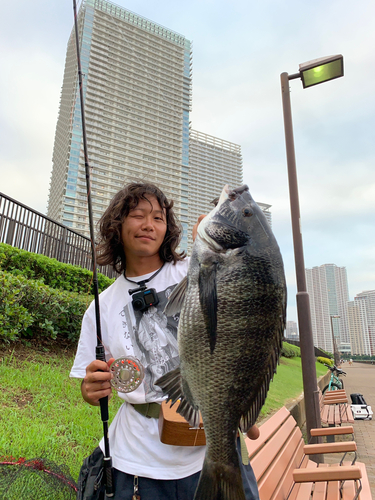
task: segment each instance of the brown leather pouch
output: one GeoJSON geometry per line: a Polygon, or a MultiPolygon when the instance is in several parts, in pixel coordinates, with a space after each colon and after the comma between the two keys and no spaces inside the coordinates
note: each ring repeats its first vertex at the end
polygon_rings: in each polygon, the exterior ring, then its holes
{"type": "Polygon", "coordinates": [[[181,446],[202,446],[206,444],[206,440],[202,418],[200,418],[199,428],[192,428],[188,422],[181,415],[176,412],[179,402],[175,403],[171,409],[170,402],[163,401],[161,405],[161,409],[159,417],[159,433],[161,442],[165,444],[181,446]]]}

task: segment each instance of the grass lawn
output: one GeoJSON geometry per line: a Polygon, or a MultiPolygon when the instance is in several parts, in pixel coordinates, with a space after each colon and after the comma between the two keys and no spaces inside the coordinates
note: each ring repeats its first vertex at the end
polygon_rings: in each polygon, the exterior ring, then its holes
{"type": "MultiPolygon", "coordinates": [[[[19,355],[15,356],[10,353],[3,356],[0,365],[0,423],[2,431],[0,435],[0,456],[24,457],[28,459],[46,457],[58,464],[64,464],[69,467],[72,477],[76,480],[83,460],[97,445],[103,431],[99,407],[93,407],[84,403],[80,394],[80,380],[70,379],[68,375],[73,362],[73,355],[62,354],[58,355],[32,353],[29,358],[22,359],[19,355]]],[[[120,398],[114,397],[110,403],[110,418],[112,419],[121,403],[120,398]]]]}
{"type": "MultiPolygon", "coordinates": [[[[74,353],[45,354],[28,349],[16,354],[10,349],[3,348],[0,354],[0,425],[2,430],[0,434],[0,456],[24,457],[28,459],[39,457],[45,457],[54,461],[57,465],[64,464],[69,467],[73,479],[77,480],[80,467],[84,458],[92,452],[102,435],[102,426],[99,407],[93,407],[83,402],[80,393],[80,380],[70,379],[68,375],[73,362],[74,353]]],[[[302,391],[301,358],[282,358],[262,412],[263,416],[281,407],[286,401],[298,397],[302,391]]],[[[115,396],[110,402],[110,419],[112,419],[121,404],[121,399],[115,396]]],[[[318,377],[326,372],[326,367],[317,363],[318,377]]]]}
{"type": "MultiPolygon", "coordinates": [[[[277,368],[277,372],[270,386],[266,401],[261,411],[260,418],[264,417],[268,414],[273,412],[292,400],[300,396],[303,391],[301,360],[299,356],[294,358],[281,358],[280,364],[277,368]]],[[[318,378],[327,372],[327,368],[322,364],[317,362],[316,365],[317,376],[318,378]]]]}

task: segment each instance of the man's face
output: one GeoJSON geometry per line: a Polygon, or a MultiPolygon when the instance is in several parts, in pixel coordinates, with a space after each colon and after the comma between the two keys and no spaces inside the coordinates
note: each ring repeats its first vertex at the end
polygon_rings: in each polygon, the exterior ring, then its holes
{"type": "Polygon", "coordinates": [[[156,198],[151,195],[147,195],[147,200],[140,200],[135,208],[130,211],[127,217],[123,220],[121,233],[123,246],[126,258],[143,257],[150,257],[158,253],[164,239],[167,229],[165,209],[161,208],[156,198]]]}

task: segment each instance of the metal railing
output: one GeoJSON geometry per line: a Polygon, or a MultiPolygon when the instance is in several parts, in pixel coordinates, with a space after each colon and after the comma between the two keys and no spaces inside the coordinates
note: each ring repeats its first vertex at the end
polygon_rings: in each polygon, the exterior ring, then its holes
{"type": "MultiPolygon", "coordinates": [[[[61,262],[75,265],[92,270],[91,246],[90,239],[60,223],[28,207],[0,192],[0,242],[5,243],[20,249],[54,258],[61,262]]],[[[99,267],[100,272],[111,278],[118,275],[109,267],[99,267]]]]}

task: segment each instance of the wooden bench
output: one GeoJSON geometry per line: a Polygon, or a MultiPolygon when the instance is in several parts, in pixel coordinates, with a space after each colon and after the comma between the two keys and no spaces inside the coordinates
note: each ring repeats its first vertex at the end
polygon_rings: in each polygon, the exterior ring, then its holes
{"type": "Polygon", "coordinates": [[[344,389],[341,390],[327,391],[322,395],[323,397],[323,401],[325,404],[329,404],[333,401],[337,401],[340,403],[348,403],[348,399],[346,393],[344,389]]]}
{"type": "MultiPolygon", "coordinates": [[[[301,431],[287,409],[283,407],[260,427],[260,437],[253,441],[245,439],[250,459],[258,485],[260,500],[353,500],[360,488],[358,500],[371,500],[371,493],[365,465],[357,462],[353,464],[345,462],[341,465],[317,464],[309,458],[316,453],[341,453],[347,450],[355,451],[356,447],[355,442],[351,441],[340,443],[325,443],[317,445],[305,445],[301,431]]],[[[323,434],[325,430],[332,433],[335,429],[319,429],[317,433],[323,434]]]]}
{"type": "Polygon", "coordinates": [[[339,390],[335,391],[327,391],[323,395],[319,390],[320,409],[320,413],[322,425],[326,425],[334,427],[344,424],[353,424],[354,420],[347,396],[344,390],[339,390]]]}

